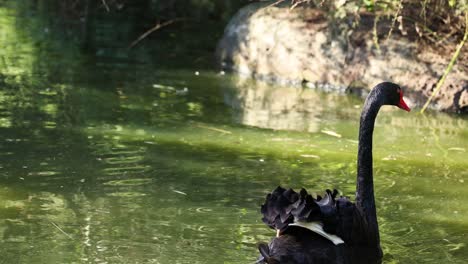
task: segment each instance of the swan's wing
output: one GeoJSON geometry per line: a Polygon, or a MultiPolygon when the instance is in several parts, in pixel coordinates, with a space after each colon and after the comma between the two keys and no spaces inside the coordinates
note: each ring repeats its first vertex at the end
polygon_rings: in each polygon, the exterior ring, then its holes
{"type": "Polygon", "coordinates": [[[337,234],[346,241],[351,242],[353,238],[353,232],[355,233],[360,232],[355,229],[356,222],[360,220],[360,214],[357,214],[355,204],[351,202],[348,198],[344,197],[340,197],[335,202],[337,217],[338,220],[336,226],[336,234],[337,234]]]}
{"type": "Polygon", "coordinates": [[[318,201],[317,203],[320,209],[321,216],[320,217],[320,221],[323,223],[324,231],[328,233],[337,234],[337,227],[339,219],[337,212],[336,202],[335,198],[338,192],[335,190],[332,192],[331,190],[327,189],[325,194],[322,200],[318,201]]]}
{"type": "Polygon", "coordinates": [[[291,189],[287,190],[278,186],[274,191],[266,196],[265,203],[261,207],[261,212],[263,215],[262,221],[269,226],[274,229],[278,230],[282,230],[286,228],[288,224],[294,222],[294,217],[290,212],[295,208],[295,204],[299,198],[299,194],[295,192],[291,189]]]}
{"type": "Polygon", "coordinates": [[[344,197],[337,198],[338,191],[327,190],[324,196],[319,200],[314,198],[303,189],[298,194],[291,189],[287,190],[278,186],[272,193],[267,195],[265,202],[261,208],[263,222],[272,228],[283,232],[290,224],[299,223],[318,222],[320,222],[323,228],[323,232],[339,237],[347,243],[355,241],[356,237],[360,241],[366,241],[368,230],[365,229],[367,225],[365,219],[353,203],[348,198],[344,197]]]}
{"type": "Polygon", "coordinates": [[[327,239],[336,245],[343,244],[345,243],[341,238],[336,235],[331,234],[324,231],[323,227],[323,223],[315,221],[316,222],[296,222],[289,225],[290,226],[295,226],[305,228],[327,239]]]}
{"type": "Polygon", "coordinates": [[[320,208],[315,199],[303,189],[302,188],[301,193],[299,198],[293,206],[291,210],[291,214],[295,221],[302,221],[306,222],[311,221],[321,221],[321,215],[320,208]]]}
{"type": "Polygon", "coordinates": [[[291,189],[287,190],[278,186],[274,191],[266,196],[265,202],[261,207],[261,212],[263,215],[262,221],[273,229],[282,231],[291,223],[299,221],[304,222],[320,221],[324,223],[324,228],[326,232],[336,233],[336,214],[335,198],[337,193],[336,189],[334,192],[327,190],[326,194],[318,200],[313,198],[304,188],[298,193],[291,189]]]}

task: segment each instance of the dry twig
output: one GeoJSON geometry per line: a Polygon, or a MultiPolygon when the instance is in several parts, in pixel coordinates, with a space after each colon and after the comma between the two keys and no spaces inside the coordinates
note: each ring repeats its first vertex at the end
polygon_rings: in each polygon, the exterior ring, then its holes
{"type": "Polygon", "coordinates": [[[107,12],[110,12],[110,9],[106,1],[107,0],[101,0],[107,12]]]}
{"type": "Polygon", "coordinates": [[[50,223],[59,230],[59,231],[72,240],[73,240],[73,237],[67,233],[56,224],[53,222],[49,220],[50,223]]]}
{"type": "Polygon", "coordinates": [[[159,23],[159,21],[155,26],[144,33],[134,41],[130,44],[128,48],[131,48],[138,44],[138,43],[149,35],[153,32],[161,28],[169,25],[179,21],[184,20],[184,18],[178,18],[170,20],[169,20],[163,23],[159,23]]]}

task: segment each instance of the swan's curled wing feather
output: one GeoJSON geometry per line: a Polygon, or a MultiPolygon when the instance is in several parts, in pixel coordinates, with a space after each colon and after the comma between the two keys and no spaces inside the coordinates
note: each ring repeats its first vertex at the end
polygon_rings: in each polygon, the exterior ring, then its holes
{"type": "Polygon", "coordinates": [[[312,197],[304,188],[298,193],[291,189],[287,190],[279,186],[271,193],[267,195],[265,202],[261,208],[263,222],[272,228],[278,230],[282,233],[286,232],[289,225],[294,223],[321,222],[325,232],[339,237],[347,243],[361,242],[367,240],[365,219],[363,215],[349,199],[345,197],[338,197],[338,190],[326,190],[326,192],[320,200],[312,197]]]}

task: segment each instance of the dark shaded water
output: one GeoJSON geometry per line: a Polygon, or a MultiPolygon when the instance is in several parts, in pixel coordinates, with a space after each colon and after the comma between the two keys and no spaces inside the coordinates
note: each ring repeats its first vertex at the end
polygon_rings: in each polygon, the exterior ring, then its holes
{"type": "MultiPolygon", "coordinates": [[[[197,67],[195,61],[183,68],[170,61],[148,62],[144,48],[134,51],[98,49],[91,55],[69,46],[58,46],[46,35],[38,42],[37,31],[41,26],[19,20],[16,9],[1,6],[0,11],[0,60],[0,263],[252,263],[257,257],[255,242],[269,240],[274,234],[260,222],[259,206],[265,194],[278,185],[321,191],[327,188],[338,188],[344,195],[353,196],[355,188],[355,160],[358,117],[362,100],[355,98],[290,87],[276,87],[235,78],[197,67]]],[[[468,123],[466,119],[439,114],[422,115],[385,108],[378,118],[374,139],[375,157],[376,193],[385,263],[465,263],[468,258],[468,162],[468,123]]]]}

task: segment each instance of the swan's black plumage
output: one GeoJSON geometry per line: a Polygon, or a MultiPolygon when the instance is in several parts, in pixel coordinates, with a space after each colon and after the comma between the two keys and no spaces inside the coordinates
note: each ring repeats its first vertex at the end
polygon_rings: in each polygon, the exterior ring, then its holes
{"type": "Polygon", "coordinates": [[[259,244],[259,250],[261,254],[261,258],[257,263],[280,264],[316,263],[346,263],[345,253],[345,249],[344,245],[336,246],[334,245],[324,238],[309,230],[297,227],[288,227],[288,235],[282,235],[272,240],[268,245],[264,243],[259,244]]]}
{"type": "Polygon", "coordinates": [[[337,191],[326,190],[323,198],[319,196],[314,197],[303,188],[298,193],[291,189],[285,189],[279,186],[271,193],[267,195],[265,202],[261,208],[263,222],[273,229],[277,230],[278,236],[268,244],[260,244],[259,249],[261,256],[258,262],[271,264],[276,263],[286,264],[333,263],[380,263],[382,257],[376,212],[373,181],[372,146],[372,137],[375,120],[381,105],[395,105],[407,111],[410,110],[403,100],[403,94],[401,88],[393,83],[385,82],[374,87],[368,96],[364,104],[360,120],[357,171],[356,196],[356,202],[352,203],[348,198],[342,196],[338,198],[337,191]],[[325,232],[340,237],[345,243],[336,245],[329,240],[305,228],[289,225],[295,222],[320,222],[325,232]]]}

